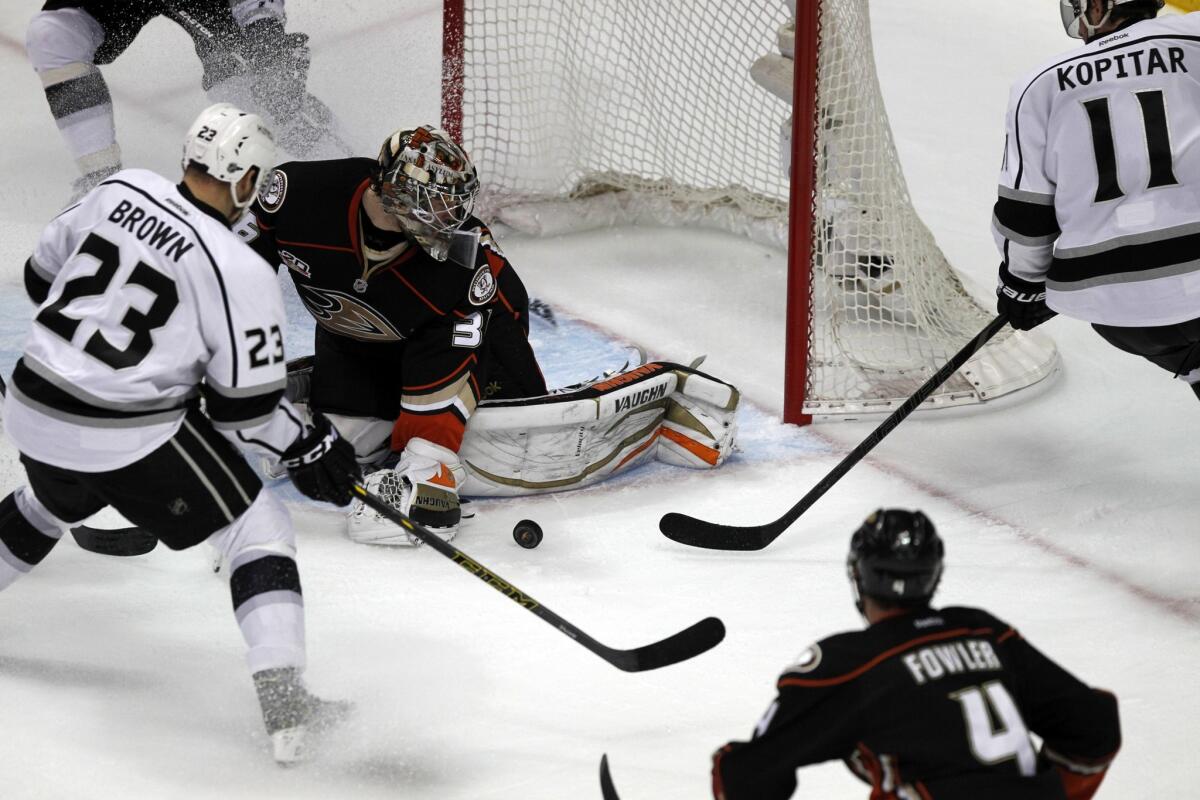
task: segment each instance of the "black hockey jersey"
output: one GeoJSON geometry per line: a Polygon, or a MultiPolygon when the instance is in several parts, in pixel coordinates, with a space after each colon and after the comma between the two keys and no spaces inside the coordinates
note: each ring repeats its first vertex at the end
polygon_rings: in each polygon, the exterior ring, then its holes
{"type": "Polygon", "coordinates": [[[313,404],[325,411],[397,419],[391,446],[399,452],[414,435],[458,451],[467,420],[502,368],[508,380],[503,397],[545,394],[545,384],[526,337],[528,296],[522,283],[482,222],[472,216],[463,227],[480,231],[480,243],[473,266],[436,261],[411,241],[385,260],[369,260],[363,243],[362,200],[376,164],[371,158],[285,163],[275,170],[238,230],[268,262],[286,266],[302,300],[319,327],[313,404]],[[355,397],[340,397],[320,375],[333,360],[370,366],[354,367],[372,372],[378,398],[364,406],[355,397]]]}
{"type": "Polygon", "coordinates": [[[832,636],[810,647],[778,680],[778,696],[761,721],[751,742],[733,742],[714,754],[713,792],[721,800],[786,800],[797,788],[796,768],[839,758],[872,788],[872,800],[1080,800],[1092,796],[1121,742],[1114,695],[1089,688],[1026,642],[1014,629],[981,609],[945,608],[891,617],[860,631],[832,636]],[[1044,740],[1040,753],[1033,747],[1031,731],[1044,740]]]}

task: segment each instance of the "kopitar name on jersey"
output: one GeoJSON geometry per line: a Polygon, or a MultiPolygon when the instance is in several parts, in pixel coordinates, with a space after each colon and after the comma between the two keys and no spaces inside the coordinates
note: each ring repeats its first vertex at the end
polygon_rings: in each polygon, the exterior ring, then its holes
{"type": "Polygon", "coordinates": [[[1107,78],[1120,78],[1167,73],[1189,72],[1184,62],[1184,50],[1179,47],[1167,47],[1164,52],[1155,48],[1150,48],[1098,58],[1093,61],[1086,60],[1058,67],[1057,74],[1060,91],[1102,82],[1107,78]]]}

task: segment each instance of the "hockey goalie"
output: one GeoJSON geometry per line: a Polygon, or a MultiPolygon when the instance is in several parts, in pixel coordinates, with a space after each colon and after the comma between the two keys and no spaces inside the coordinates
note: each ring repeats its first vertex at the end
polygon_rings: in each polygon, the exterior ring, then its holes
{"type": "MultiPolygon", "coordinates": [[[[515,268],[473,208],[480,181],[468,155],[444,130],[424,126],[396,130],[384,140],[377,157],[279,164],[238,226],[238,234],[269,263],[285,269],[314,324],[314,351],[308,366],[290,369],[288,398],[326,417],[353,446],[369,490],[447,541],[456,534],[461,517],[460,496],[516,495],[585,486],[654,457],[696,466],[716,467],[730,450],[738,392],[727,384],[679,364],[653,363],[567,391],[550,392],[528,339],[530,315],[538,312],[515,268]]],[[[356,501],[349,516],[348,533],[357,542],[415,544],[393,524],[356,501]]],[[[282,356],[282,332],[263,331],[250,357],[269,361],[282,356]]]]}
{"type": "MultiPolygon", "coordinates": [[[[736,434],[736,412],[740,397],[736,387],[693,368],[669,362],[651,362],[578,386],[539,397],[481,402],[471,417],[457,455],[431,444],[429,456],[448,468],[425,478],[406,471],[405,458],[396,463],[394,454],[377,456],[374,472],[366,465],[365,487],[449,541],[457,532],[461,515],[458,498],[532,495],[586,487],[653,460],[698,470],[720,467],[732,450],[736,434]]],[[[355,503],[347,518],[347,534],[353,541],[389,545],[420,545],[420,541],[360,503],[355,503]]],[[[305,398],[305,364],[290,375],[288,395],[302,408],[305,398]]]]}

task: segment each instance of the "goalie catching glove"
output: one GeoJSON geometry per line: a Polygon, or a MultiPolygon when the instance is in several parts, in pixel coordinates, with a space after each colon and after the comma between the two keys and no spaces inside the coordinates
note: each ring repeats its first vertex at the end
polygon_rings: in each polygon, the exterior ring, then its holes
{"type": "Polygon", "coordinates": [[[343,506],[350,503],[352,488],[362,478],[352,445],[341,437],[326,417],[316,412],[313,416],[313,428],[296,439],[280,458],[280,465],[286,469],[291,480],[298,490],[310,498],[343,506]]]}
{"type": "MultiPolygon", "coordinates": [[[[462,471],[457,454],[446,448],[421,438],[413,438],[408,443],[394,468],[378,470],[366,476],[365,489],[383,501],[448,542],[456,535],[462,517],[458,492],[462,471]]],[[[386,545],[419,546],[422,541],[355,498],[347,522],[347,536],[357,542],[386,545]]]]}

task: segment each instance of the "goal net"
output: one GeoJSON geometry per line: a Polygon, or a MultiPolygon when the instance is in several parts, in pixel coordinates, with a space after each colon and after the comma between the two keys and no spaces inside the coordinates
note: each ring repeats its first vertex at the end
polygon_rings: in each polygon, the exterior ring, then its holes
{"type": "MultiPolygon", "coordinates": [[[[987,323],[993,314],[971,298],[911,205],[875,74],[867,0],[819,0],[818,24],[789,24],[793,11],[781,0],[445,0],[443,123],[475,159],[483,184],[480,213],[523,231],[545,235],[607,225],[639,223],[719,227],[777,247],[787,247],[790,227],[808,244],[789,251],[788,363],[806,366],[790,371],[784,397],[789,421],[807,421],[806,417],[890,410],[899,405],[987,323]],[[815,69],[796,59],[795,86],[817,88],[793,111],[791,91],[767,91],[771,68],[792,80],[791,51],[816,51],[815,69]],[[791,186],[782,157],[792,146],[795,142],[791,186]]],[[[925,403],[940,406],[984,402],[1035,383],[1056,369],[1057,353],[1046,337],[1004,330],[925,403]]]]}

